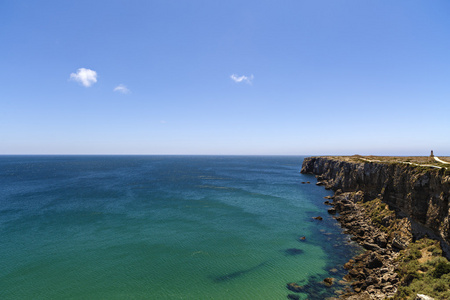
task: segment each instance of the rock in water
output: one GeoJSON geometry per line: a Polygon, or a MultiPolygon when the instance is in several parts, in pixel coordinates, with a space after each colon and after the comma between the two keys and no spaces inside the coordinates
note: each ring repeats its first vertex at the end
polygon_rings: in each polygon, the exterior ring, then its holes
{"type": "Polygon", "coordinates": [[[330,286],[333,285],[334,281],[334,278],[330,278],[332,277],[328,278],[325,278],[323,281],[326,286],[330,286]]]}
{"type": "Polygon", "coordinates": [[[302,254],[304,251],[302,249],[294,248],[289,248],[284,251],[286,255],[290,255],[293,256],[302,254]]]}
{"type": "Polygon", "coordinates": [[[288,283],[287,286],[288,289],[294,292],[298,292],[297,293],[302,291],[303,290],[303,286],[298,285],[298,284],[294,282],[292,283],[288,283]]]}

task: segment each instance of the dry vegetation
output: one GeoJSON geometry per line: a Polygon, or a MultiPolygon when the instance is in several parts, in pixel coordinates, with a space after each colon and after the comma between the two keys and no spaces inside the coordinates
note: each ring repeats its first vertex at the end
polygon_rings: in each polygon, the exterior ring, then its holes
{"type": "Polygon", "coordinates": [[[442,256],[442,251],[438,242],[427,238],[424,238],[409,245],[407,249],[402,251],[399,260],[399,264],[397,272],[402,280],[396,295],[392,299],[399,300],[415,300],[417,293],[425,294],[439,300],[446,300],[450,299],[450,264],[446,258],[442,256]]]}
{"type": "MultiPolygon", "coordinates": [[[[374,156],[372,155],[368,156],[354,155],[352,156],[327,156],[331,158],[342,160],[350,162],[368,162],[391,163],[409,163],[427,166],[431,166],[440,167],[450,168],[450,165],[441,163],[435,160],[429,156],[374,156]]],[[[438,157],[442,160],[450,163],[450,157],[446,156],[447,157],[442,157],[438,157]]]]}

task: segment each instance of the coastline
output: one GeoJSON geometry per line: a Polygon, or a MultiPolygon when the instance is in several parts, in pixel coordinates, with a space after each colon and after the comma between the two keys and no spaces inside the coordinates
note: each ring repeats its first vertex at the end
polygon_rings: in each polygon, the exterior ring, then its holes
{"type": "MultiPolygon", "coordinates": [[[[335,218],[345,230],[346,233],[352,236],[351,239],[363,247],[366,251],[349,260],[343,267],[349,272],[343,277],[346,282],[350,283],[351,288],[346,288],[340,298],[343,299],[385,299],[396,294],[399,282],[399,278],[395,271],[398,265],[396,261],[399,255],[398,250],[392,243],[388,243],[388,237],[377,227],[373,225],[364,208],[359,203],[364,195],[360,192],[353,193],[337,191],[333,197],[333,201],[330,205],[329,213],[334,213],[338,214],[335,218]]],[[[403,238],[409,239],[406,234],[403,238]]]]}
{"type": "MultiPolygon", "coordinates": [[[[380,180],[381,175],[377,172],[387,172],[382,162],[375,163],[371,162],[351,161],[347,157],[343,158],[335,157],[313,157],[304,159],[301,173],[312,174],[317,178],[317,185],[334,191],[334,196],[328,198],[333,200],[324,202],[331,207],[327,213],[336,214],[335,218],[356,243],[362,246],[366,251],[347,262],[344,267],[349,273],[343,277],[350,286],[345,289],[339,299],[385,299],[391,297],[395,299],[408,299],[406,298],[396,298],[403,286],[410,284],[415,278],[405,278],[399,274],[403,257],[415,240],[427,236],[440,240],[445,249],[448,244],[445,238],[447,230],[437,230],[433,225],[429,228],[417,221],[413,205],[410,204],[410,210],[396,208],[392,202],[392,191],[389,192],[389,185],[394,186],[390,181],[395,180],[394,176],[402,176],[409,171],[410,166],[401,165],[400,172],[396,170],[391,174],[385,175],[387,180],[380,180]]],[[[423,184],[418,187],[428,187],[433,180],[426,171],[413,178],[423,184]],[[422,179],[427,176],[427,180],[422,179]]],[[[448,194],[442,192],[439,197],[448,199],[448,194]]],[[[410,181],[404,180],[399,183],[407,186],[410,181]]],[[[436,175],[446,174],[436,169],[436,175]]],[[[395,200],[402,205],[396,194],[395,200]]],[[[392,164],[389,164],[387,169],[392,170],[392,164]]],[[[448,221],[448,216],[439,216],[448,221]]],[[[449,183],[443,180],[444,185],[449,183]]],[[[405,177],[410,180],[409,175],[405,177]]]]}

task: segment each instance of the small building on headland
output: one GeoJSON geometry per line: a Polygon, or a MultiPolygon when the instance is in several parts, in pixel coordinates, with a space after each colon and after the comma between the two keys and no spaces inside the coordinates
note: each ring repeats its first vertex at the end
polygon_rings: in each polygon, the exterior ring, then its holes
{"type": "Polygon", "coordinates": [[[433,150],[431,150],[431,154],[430,157],[434,157],[433,150]]]}

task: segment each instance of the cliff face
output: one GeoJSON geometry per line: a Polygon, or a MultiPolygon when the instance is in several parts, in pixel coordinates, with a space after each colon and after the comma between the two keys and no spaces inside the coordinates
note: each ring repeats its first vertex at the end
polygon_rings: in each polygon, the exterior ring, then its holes
{"type": "Polygon", "coordinates": [[[335,191],[340,189],[344,192],[363,191],[365,196],[365,201],[378,198],[402,214],[431,230],[445,241],[448,245],[450,241],[450,209],[449,205],[450,195],[450,176],[445,174],[444,169],[422,168],[400,163],[357,162],[331,157],[311,157],[304,160],[301,172],[317,175],[319,181],[323,181],[326,187],[335,191]]]}

